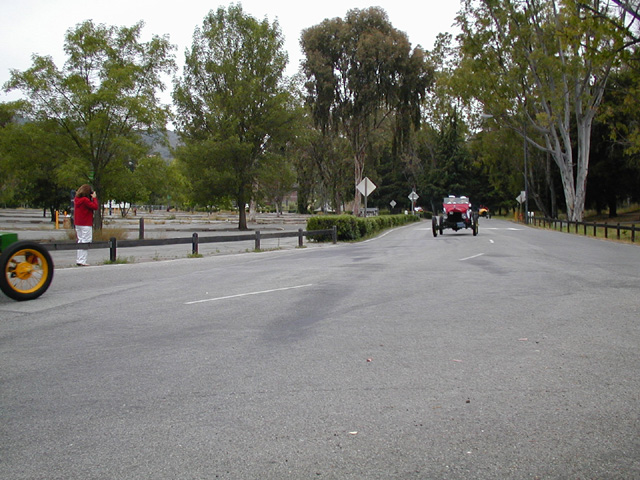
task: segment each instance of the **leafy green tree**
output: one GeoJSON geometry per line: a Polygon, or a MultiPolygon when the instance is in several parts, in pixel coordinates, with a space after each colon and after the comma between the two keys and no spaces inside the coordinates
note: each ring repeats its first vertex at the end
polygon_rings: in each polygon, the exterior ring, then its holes
{"type": "Polygon", "coordinates": [[[279,216],[283,211],[283,202],[286,196],[290,194],[294,189],[296,178],[295,166],[290,155],[286,153],[278,155],[273,155],[266,159],[261,166],[261,171],[258,176],[259,180],[257,191],[257,196],[273,203],[276,209],[276,212],[279,216]]]}
{"type": "Polygon", "coordinates": [[[382,127],[387,119],[393,119],[396,144],[399,150],[412,129],[420,125],[420,107],[426,91],[432,82],[432,69],[426,61],[423,50],[419,47],[412,49],[406,34],[394,28],[383,10],[376,7],[363,10],[355,9],[348,11],[344,20],[340,18],[329,19],[302,32],[301,43],[305,56],[303,67],[306,76],[307,101],[311,107],[314,120],[323,133],[332,131],[349,139],[354,167],[355,212],[359,212],[360,196],[355,187],[363,179],[367,152],[372,140],[372,134],[382,127]]]}
{"type": "Polygon", "coordinates": [[[592,124],[601,102],[611,70],[618,66],[626,53],[629,37],[616,26],[617,21],[623,21],[625,13],[610,3],[599,1],[552,0],[544,2],[536,0],[465,0],[458,21],[461,31],[461,59],[456,90],[468,100],[475,99],[487,113],[521,134],[530,144],[552,156],[560,172],[567,214],[570,220],[581,220],[584,212],[592,124]]]}
{"type": "Polygon", "coordinates": [[[170,168],[166,161],[158,155],[148,155],[139,161],[134,170],[134,176],[147,194],[145,198],[138,200],[139,203],[143,203],[158,204],[163,202],[169,194],[173,199],[177,198],[172,187],[172,178],[170,174],[170,168]]]}
{"type": "MultiPolygon", "coordinates": [[[[194,210],[195,204],[190,201],[190,186],[188,181],[183,172],[184,165],[177,159],[173,159],[168,163],[166,173],[167,195],[170,196],[174,203],[185,208],[194,210]]],[[[155,203],[153,191],[150,197],[155,203]]],[[[160,202],[160,196],[156,201],[160,202]]]]}
{"type": "Polygon", "coordinates": [[[0,104],[0,172],[2,197],[12,203],[21,203],[49,209],[53,222],[55,210],[67,209],[69,205],[70,192],[63,167],[65,160],[64,152],[68,146],[68,140],[60,136],[54,122],[48,121],[26,122],[20,119],[17,112],[21,109],[21,102],[0,104]]]}
{"type": "Polygon", "coordinates": [[[110,180],[109,190],[113,193],[109,198],[109,202],[114,201],[120,208],[121,217],[126,217],[132,205],[143,202],[148,198],[149,193],[142,184],[139,176],[134,173],[133,166],[118,165],[119,172],[110,172],[109,176],[110,180]]]}
{"type": "MultiPolygon", "coordinates": [[[[17,89],[25,93],[29,101],[29,107],[24,114],[34,121],[54,121],[59,134],[69,140],[65,154],[67,171],[77,172],[75,183],[91,183],[103,201],[111,194],[109,174],[121,171],[116,164],[125,165],[143,156],[149,149],[140,136],[143,131],[163,131],[169,114],[168,107],[159,104],[156,92],[165,88],[160,75],[171,72],[175,68],[171,45],[167,38],[155,36],[148,42],[140,42],[139,37],[144,24],[140,22],[131,27],[110,27],[86,21],[66,32],[64,48],[68,58],[61,71],[49,56],[32,55],[33,67],[23,72],[14,70],[4,89],[10,90],[17,89]]],[[[102,227],[101,210],[95,218],[95,227],[102,227]]]]}
{"type": "Polygon", "coordinates": [[[590,176],[587,201],[589,205],[597,209],[599,214],[606,207],[611,218],[616,217],[618,204],[626,200],[640,201],[640,144],[638,140],[640,116],[633,93],[637,94],[640,88],[640,80],[637,70],[625,68],[613,75],[606,93],[600,115],[595,119],[592,143],[590,176]]]}
{"type": "Polygon", "coordinates": [[[523,183],[523,141],[516,133],[509,129],[493,129],[486,127],[472,137],[468,143],[469,150],[476,163],[476,168],[482,168],[484,174],[481,178],[486,179],[485,189],[476,197],[471,198],[474,204],[482,204],[500,213],[503,209],[510,210],[516,205],[516,198],[522,189],[523,183]]]}
{"type": "Polygon", "coordinates": [[[5,205],[14,205],[21,200],[20,195],[22,184],[18,170],[18,168],[21,164],[19,160],[24,143],[21,129],[16,119],[16,113],[19,107],[14,103],[0,103],[0,202],[5,205]]]}
{"type": "Polygon", "coordinates": [[[348,141],[332,132],[323,133],[316,129],[310,129],[308,143],[303,155],[312,165],[318,189],[318,207],[324,211],[328,205],[335,213],[341,213],[344,202],[352,196],[350,177],[350,159],[348,141]]]}
{"type": "Polygon", "coordinates": [[[294,121],[292,98],[283,84],[287,57],[283,49],[283,37],[276,22],[272,26],[267,20],[259,21],[244,13],[241,6],[231,5],[227,10],[220,8],[205,17],[202,28],[196,28],[191,49],[187,51],[183,77],[175,82],[173,97],[177,112],[177,126],[183,145],[176,150],[177,157],[187,165],[186,172],[191,182],[194,195],[203,205],[210,204],[213,199],[231,195],[235,198],[239,211],[239,230],[247,230],[245,206],[251,199],[263,164],[271,153],[278,152],[293,133],[294,121]]]}
{"type": "Polygon", "coordinates": [[[425,172],[425,177],[422,189],[429,197],[437,207],[441,204],[442,198],[450,194],[458,196],[463,195],[473,197],[475,193],[472,188],[475,173],[472,167],[471,158],[465,140],[465,128],[458,113],[454,111],[452,115],[448,117],[438,131],[434,147],[433,158],[425,172]]]}

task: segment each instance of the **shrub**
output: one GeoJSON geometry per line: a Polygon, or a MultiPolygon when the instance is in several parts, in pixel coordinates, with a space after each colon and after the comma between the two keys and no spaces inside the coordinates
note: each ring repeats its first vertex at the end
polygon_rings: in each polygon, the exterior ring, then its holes
{"type": "MultiPolygon", "coordinates": [[[[337,232],[337,239],[340,241],[352,241],[370,237],[385,229],[403,225],[412,222],[420,221],[420,217],[413,215],[390,215],[362,218],[349,215],[323,215],[310,217],[307,221],[307,231],[331,229],[335,224],[337,232]]],[[[308,240],[319,241],[330,241],[330,237],[325,235],[320,235],[316,236],[310,235],[308,240]]]]}

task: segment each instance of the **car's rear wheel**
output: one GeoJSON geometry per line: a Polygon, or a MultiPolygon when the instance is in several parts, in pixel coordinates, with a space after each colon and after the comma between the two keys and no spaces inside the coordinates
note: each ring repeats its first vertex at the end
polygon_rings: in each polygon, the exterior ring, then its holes
{"type": "Polygon", "coordinates": [[[433,236],[437,238],[438,232],[437,217],[433,216],[435,217],[432,217],[432,228],[433,236]]]}

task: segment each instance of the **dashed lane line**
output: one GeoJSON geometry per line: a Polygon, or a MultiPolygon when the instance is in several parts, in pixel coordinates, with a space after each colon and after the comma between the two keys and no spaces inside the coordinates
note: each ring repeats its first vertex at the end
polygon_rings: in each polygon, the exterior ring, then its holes
{"type": "Polygon", "coordinates": [[[290,290],[310,287],[314,284],[307,284],[305,285],[301,285],[260,291],[250,292],[213,298],[197,300],[188,302],[185,302],[185,305],[190,305],[209,302],[222,300],[243,297],[247,296],[265,294],[270,293],[290,290]]]}

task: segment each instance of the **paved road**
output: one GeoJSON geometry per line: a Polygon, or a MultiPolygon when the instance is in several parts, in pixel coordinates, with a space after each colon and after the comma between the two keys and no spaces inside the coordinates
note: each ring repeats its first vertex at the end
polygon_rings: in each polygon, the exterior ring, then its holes
{"type": "Polygon", "coordinates": [[[364,243],[98,267],[59,269],[49,291],[37,301],[19,303],[0,297],[0,479],[247,479],[319,478],[368,479],[640,478],[640,323],[640,251],[638,247],[522,227],[494,219],[482,222],[479,236],[462,231],[432,238],[428,222],[403,227],[364,243]]]}

